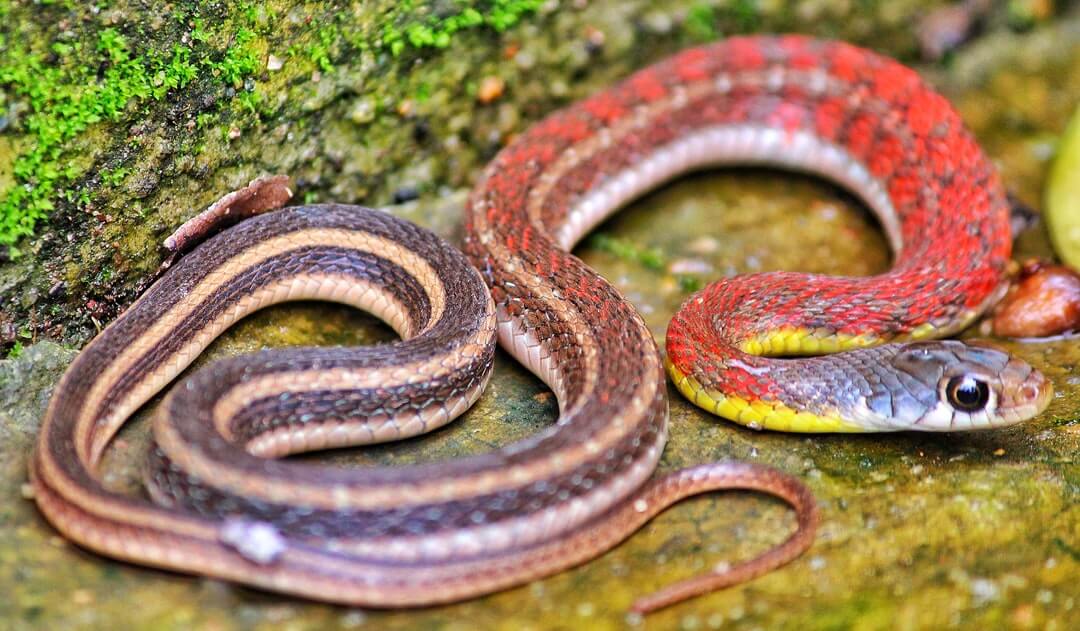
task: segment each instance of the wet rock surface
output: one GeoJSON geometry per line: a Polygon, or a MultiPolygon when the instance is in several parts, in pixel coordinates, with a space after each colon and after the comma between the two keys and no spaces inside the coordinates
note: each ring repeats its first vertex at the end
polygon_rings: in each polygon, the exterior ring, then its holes
{"type": "MultiPolygon", "coordinates": [[[[403,612],[360,610],[322,605],[110,561],[76,549],[59,538],[22,495],[27,456],[50,391],[75,350],[52,342],[27,343],[17,358],[0,361],[0,620],[16,629],[57,628],[215,629],[732,628],[994,628],[1071,629],[1080,619],[1080,346],[1073,340],[998,343],[1041,369],[1053,381],[1057,395],[1046,412],[1025,425],[1001,431],[950,435],[800,436],[755,432],[707,416],[671,390],[671,438],[661,465],[665,470],[728,457],[766,463],[802,477],[818,496],[824,519],[818,540],[805,557],[766,577],[698,599],[641,620],[624,613],[633,598],[719,562],[743,559],[780,541],[795,522],[781,503],[748,493],[721,493],[697,498],[668,511],[615,550],[579,568],[509,591],[455,605],[403,612]]],[[[660,341],[673,311],[694,287],[718,275],[785,268],[837,274],[872,274],[888,267],[888,249],[872,218],[846,194],[815,180],[775,172],[737,169],[690,175],[640,200],[605,224],[577,252],[637,305],[660,341]]],[[[948,65],[926,69],[928,75],[955,103],[1020,197],[1036,202],[1057,135],[1080,92],[1080,26],[1074,18],[1023,33],[990,34],[962,48],[948,65]]],[[[356,467],[448,459],[491,450],[533,433],[552,422],[558,410],[550,391],[501,353],[491,385],[474,410],[432,435],[398,444],[305,457],[356,467]]],[[[306,344],[373,344],[393,339],[393,332],[369,316],[334,306],[299,303],[256,314],[223,335],[193,369],[213,359],[266,347],[306,344]]],[[[375,199],[389,202],[394,191],[414,187],[416,198],[389,210],[456,239],[466,188],[458,181],[443,191],[416,185],[448,166],[422,154],[413,165],[393,171],[375,199]]],[[[148,419],[156,400],[125,427],[107,454],[102,470],[109,488],[140,495],[141,464],[149,442],[148,419]]],[[[539,56],[540,25],[521,25],[522,48],[509,59],[477,71],[476,77],[506,76],[505,92],[488,104],[491,124],[524,127],[517,102],[524,88],[501,63],[520,67],[522,50],[539,56]]],[[[602,50],[623,51],[631,40],[618,16],[604,16],[583,10],[606,33],[602,50]]],[[[379,159],[374,138],[356,149],[352,131],[337,141],[347,161],[379,159]]],[[[1019,256],[1048,256],[1051,250],[1039,225],[1019,238],[1019,256]]],[[[322,178],[314,189],[321,198],[355,201],[354,186],[322,178]]],[[[680,22],[659,8],[635,16],[642,30],[662,30],[680,22]]],[[[633,57],[622,66],[587,73],[593,88],[645,60],[633,57]]],[[[555,14],[541,24],[561,32],[565,18],[555,14]]],[[[362,122],[370,115],[361,102],[347,104],[362,122]]],[[[244,184],[254,173],[244,167],[230,177],[244,184]]],[[[208,204],[228,189],[205,191],[208,204]]],[[[564,98],[585,92],[576,84],[564,98]]]]}

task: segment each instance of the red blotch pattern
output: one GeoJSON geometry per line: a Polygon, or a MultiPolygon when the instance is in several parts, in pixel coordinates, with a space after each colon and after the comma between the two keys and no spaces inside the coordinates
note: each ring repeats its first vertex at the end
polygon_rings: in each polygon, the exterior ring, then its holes
{"type": "Polygon", "coordinates": [[[687,51],[639,72],[621,84],[548,117],[521,136],[492,162],[467,211],[467,253],[486,276],[498,301],[509,311],[528,313],[527,305],[538,299],[501,272],[508,256],[516,257],[512,264],[547,280],[559,294],[573,301],[605,346],[602,370],[634,374],[621,360],[644,349],[627,349],[628,331],[641,322],[637,315],[605,281],[557,247],[551,237],[577,199],[608,177],[633,166],[653,149],[712,125],[768,125],[790,132],[805,131],[843,148],[866,167],[887,192],[899,218],[903,249],[892,271],[874,278],[833,278],[786,272],[741,276],[716,282],[689,299],[668,328],[667,355],[681,372],[696,375],[705,385],[749,399],[781,396],[783,385],[772,381],[759,358],[746,356],[736,349],[743,340],[788,327],[821,330],[850,335],[873,333],[884,339],[906,333],[930,320],[944,323],[982,305],[1001,282],[1011,248],[1007,201],[997,173],[951,106],[908,68],[860,47],[797,36],[738,37],[687,51]],[[712,92],[667,111],[641,129],[582,159],[545,194],[539,226],[525,212],[528,195],[551,164],[602,130],[618,124],[643,106],[665,103],[677,89],[713,84],[723,74],[731,88],[712,92]],[[779,88],[762,78],[777,68],[784,70],[779,88]],[[812,77],[827,76],[829,89],[809,89],[812,77]],[[487,225],[482,240],[474,225],[482,215],[487,225]]]}

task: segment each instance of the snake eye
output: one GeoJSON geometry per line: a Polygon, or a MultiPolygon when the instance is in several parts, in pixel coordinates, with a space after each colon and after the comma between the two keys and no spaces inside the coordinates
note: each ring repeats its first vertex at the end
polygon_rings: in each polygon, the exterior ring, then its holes
{"type": "Polygon", "coordinates": [[[946,387],[946,393],[949,403],[956,409],[967,412],[975,412],[983,409],[988,403],[990,396],[990,391],[987,383],[970,376],[960,376],[951,378],[946,387]]]}

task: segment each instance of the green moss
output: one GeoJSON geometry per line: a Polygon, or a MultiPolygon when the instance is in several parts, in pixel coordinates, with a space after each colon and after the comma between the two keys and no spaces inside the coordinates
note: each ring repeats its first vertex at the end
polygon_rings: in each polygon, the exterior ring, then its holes
{"type": "MultiPolygon", "coordinates": [[[[588,238],[588,246],[614,256],[623,261],[634,263],[654,272],[662,272],[668,267],[668,259],[660,248],[652,247],[647,248],[636,245],[628,240],[622,239],[603,233],[595,233],[588,238]]],[[[681,273],[673,275],[675,282],[681,293],[688,294],[700,290],[704,285],[703,278],[690,274],[681,273]]]]}
{"type": "Polygon", "coordinates": [[[708,41],[718,38],[718,33],[716,23],[716,9],[711,5],[702,3],[695,5],[688,11],[686,19],[684,23],[684,28],[689,36],[696,41],[708,41]]]}
{"type": "Polygon", "coordinates": [[[242,110],[252,114],[258,114],[258,107],[261,102],[261,95],[258,93],[253,91],[251,92],[244,92],[237,95],[236,103],[242,110]]]}
{"type": "Polygon", "coordinates": [[[1053,540],[1054,545],[1060,550],[1065,553],[1075,561],[1080,563],[1080,550],[1068,544],[1061,537],[1055,537],[1053,540]]]}
{"type": "Polygon", "coordinates": [[[604,233],[594,233],[589,239],[589,245],[599,250],[606,252],[626,261],[636,262],[648,269],[655,271],[662,271],[666,265],[666,261],[662,252],[656,248],[643,248],[625,240],[614,237],[604,233]]]}
{"type": "Polygon", "coordinates": [[[129,169],[122,167],[118,167],[111,170],[103,170],[100,174],[101,180],[104,185],[115,186],[122,182],[126,176],[130,173],[129,169]]]}
{"type": "Polygon", "coordinates": [[[751,31],[760,28],[761,24],[761,12],[758,6],[757,0],[735,0],[729,4],[727,9],[730,19],[734,21],[740,31],[751,31]]]}
{"type": "MultiPolygon", "coordinates": [[[[59,200],[84,204],[93,203],[93,192],[71,190],[93,165],[91,161],[78,166],[65,159],[78,139],[99,123],[119,123],[169,96],[170,103],[206,90],[237,89],[232,110],[244,121],[257,120],[263,99],[250,79],[263,68],[268,50],[267,38],[283,25],[274,10],[252,2],[239,2],[228,9],[208,9],[200,3],[176,3],[164,28],[150,36],[126,23],[73,34],[48,25],[59,15],[71,22],[92,22],[104,7],[100,1],[94,10],[78,3],[58,3],[34,15],[38,30],[32,37],[0,31],[0,86],[26,104],[25,111],[12,130],[25,136],[12,166],[14,185],[0,193],[0,246],[13,246],[47,218],[59,200]]],[[[309,60],[314,70],[333,72],[335,59],[362,49],[399,57],[406,49],[445,48],[456,32],[484,26],[501,32],[541,5],[540,0],[497,0],[479,3],[455,2],[436,16],[427,4],[411,0],[391,9],[376,24],[353,24],[344,12],[329,13],[328,24],[316,30],[307,43],[288,47],[291,56],[309,60]]],[[[102,184],[115,184],[127,173],[113,171],[102,176],[102,184]]],[[[17,4],[0,0],[0,18],[9,15],[17,4]]],[[[197,129],[208,126],[211,112],[197,113],[197,129]]]]}
{"type": "Polygon", "coordinates": [[[536,10],[543,4],[542,0],[494,0],[489,3],[473,3],[469,5],[460,1],[457,12],[442,16],[415,17],[411,12],[418,6],[414,0],[406,0],[400,4],[401,16],[398,20],[388,20],[382,29],[378,42],[379,46],[398,56],[410,46],[417,49],[428,48],[444,48],[449,45],[453,35],[460,31],[486,25],[499,32],[506,30],[520,21],[523,16],[536,10]]]}
{"type": "Polygon", "coordinates": [[[735,32],[750,32],[760,29],[762,25],[762,12],[756,0],[734,0],[718,5],[714,2],[703,2],[693,5],[688,12],[683,27],[687,35],[694,41],[704,42],[718,39],[725,32],[719,27],[722,23],[735,32]]]}
{"type": "Polygon", "coordinates": [[[261,59],[253,44],[255,33],[247,28],[241,28],[235,34],[233,39],[234,43],[228,48],[220,61],[205,60],[205,65],[210,68],[213,75],[219,77],[225,82],[239,88],[244,78],[253,74],[260,66],[261,59]]]}
{"type": "Polygon", "coordinates": [[[329,72],[333,70],[334,66],[331,60],[331,52],[335,44],[340,39],[340,32],[336,25],[331,25],[319,29],[317,33],[317,41],[308,46],[307,52],[310,59],[314,65],[324,72],[329,72]]]}
{"type": "MultiPolygon", "coordinates": [[[[120,121],[126,115],[189,85],[199,76],[201,66],[224,82],[234,84],[257,70],[260,61],[250,46],[254,34],[241,28],[220,57],[207,47],[192,48],[178,43],[164,49],[137,53],[127,37],[116,28],[102,28],[94,41],[55,41],[48,45],[48,54],[33,49],[31,43],[21,39],[0,41],[0,84],[26,103],[27,113],[20,123],[29,141],[29,147],[14,159],[13,169],[16,185],[5,192],[0,200],[0,245],[13,245],[22,237],[30,235],[41,220],[45,219],[64,189],[83,174],[79,168],[64,161],[69,143],[96,123],[120,121]]],[[[128,173],[125,169],[102,173],[102,183],[115,185],[128,173]]],[[[0,12],[0,16],[11,8],[5,6],[0,12]]],[[[75,199],[69,192],[63,198],[75,199]]],[[[89,201],[84,195],[78,200],[89,201]]]]}
{"type": "Polygon", "coordinates": [[[698,291],[704,286],[704,282],[700,277],[688,274],[679,274],[676,277],[680,290],[685,293],[692,293],[698,291]]]}

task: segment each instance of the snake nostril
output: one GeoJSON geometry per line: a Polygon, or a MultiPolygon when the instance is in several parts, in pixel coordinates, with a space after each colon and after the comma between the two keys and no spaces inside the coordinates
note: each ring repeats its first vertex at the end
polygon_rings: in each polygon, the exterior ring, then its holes
{"type": "Polygon", "coordinates": [[[1032,401],[1038,398],[1039,390],[1035,385],[1029,384],[1022,387],[1020,393],[1023,399],[1027,401],[1032,401]]]}

